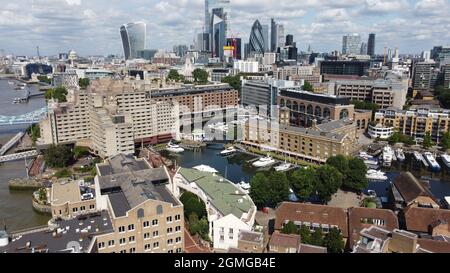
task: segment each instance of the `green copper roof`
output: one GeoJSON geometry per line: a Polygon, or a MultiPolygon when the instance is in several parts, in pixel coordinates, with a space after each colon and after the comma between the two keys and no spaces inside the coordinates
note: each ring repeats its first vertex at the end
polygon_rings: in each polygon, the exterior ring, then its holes
{"type": "Polygon", "coordinates": [[[211,204],[225,216],[229,214],[233,214],[240,219],[243,213],[247,213],[254,205],[250,198],[241,190],[236,187],[232,182],[218,175],[214,175],[210,173],[198,171],[194,169],[180,168],[179,173],[190,183],[195,182],[208,196],[211,204]]]}

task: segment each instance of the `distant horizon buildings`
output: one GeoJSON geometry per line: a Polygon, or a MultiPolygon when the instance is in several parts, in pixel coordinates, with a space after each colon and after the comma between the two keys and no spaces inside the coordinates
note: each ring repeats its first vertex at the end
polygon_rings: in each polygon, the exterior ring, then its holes
{"type": "Polygon", "coordinates": [[[369,35],[367,47],[367,55],[372,56],[376,55],[375,54],[375,48],[376,44],[375,41],[376,35],[374,33],[370,33],[369,35]]]}
{"type": "Polygon", "coordinates": [[[354,33],[352,34],[348,34],[343,36],[342,45],[342,53],[345,54],[360,54],[361,50],[361,37],[358,33],[354,33]]]}
{"type": "Polygon", "coordinates": [[[143,51],[146,47],[146,24],[143,22],[135,22],[131,23],[125,24],[120,27],[120,31],[125,58],[126,60],[139,58],[138,51],[143,51]]]}
{"type": "Polygon", "coordinates": [[[251,30],[249,42],[249,53],[263,54],[265,51],[265,46],[266,42],[264,40],[263,28],[259,20],[256,20],[253,25],[251,30]]]}

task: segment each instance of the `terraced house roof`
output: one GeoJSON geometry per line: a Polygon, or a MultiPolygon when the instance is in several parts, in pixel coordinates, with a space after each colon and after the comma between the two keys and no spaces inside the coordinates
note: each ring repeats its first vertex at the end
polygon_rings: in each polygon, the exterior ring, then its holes
{"type": "Polygon", "coordinates": [[[180,168],[179,172],[188,182],[197,184],[208,197],[211,204],[224,216],[232,214],[238,218],[241,219],[243,213],[247,213],[254,205],[250,198],[241,190],[234,186],[232,182],[218,175],[216,175],[205,172],[198,171],[194,169],[180,168]]]}

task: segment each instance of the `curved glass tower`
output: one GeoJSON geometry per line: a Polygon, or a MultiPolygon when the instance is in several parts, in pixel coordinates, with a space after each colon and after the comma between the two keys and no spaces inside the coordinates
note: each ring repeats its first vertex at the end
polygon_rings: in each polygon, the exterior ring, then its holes
{"type": "Polygon", "coordinates": [[[263,54],[264,54],[265,50],[265,40],[263,34],[263,29],[259,21],[260,20],[256,20],[253,25],[252,28],[249,42],[250,52],[254,53],[263,54]]]}
{"type": "Polygon", "coordinates": [[[136,22],[127,24],[121,26],[120,31],[124,52],[125,58],[126,60],[131,59],[139,58],[138,51],[146,49],[146,24],[143,22],[136,22]]]}

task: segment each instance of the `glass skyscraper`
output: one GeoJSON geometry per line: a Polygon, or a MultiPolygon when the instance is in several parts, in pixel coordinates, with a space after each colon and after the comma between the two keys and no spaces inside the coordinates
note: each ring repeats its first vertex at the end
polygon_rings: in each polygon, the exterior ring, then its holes
{"type": "Polygon", "coordinates": [[[137,51],[143,51],[146,47],[146,24],[143,22],[137,22],[133,23],[126,24],[121,26],[120,31],[124,52],[125,58],[126,60],[131,59],[135,59],[140,57],[137,51]]]}
{"type": "Polygon", "coordinates": [[[375,35],[376,34],[373,33],[369,34],[367,50],[367,55],[374,56],[375,54],[375,35]]]}
{"type": "Polygon", "coordinates": [[[265,50],[265,45],[266,43],[264,39],[263,28],[260,23],[259,20],[256,20],[253,25],[251,30],[249,43],[249,47],[250,53],[264,54],[265,50]]]}
{"type": "Polygon", "coordinates": [[[342,53],[345,54],[360,54],[361,48],[361,39],[360,35],[355,33],[356,34],[351,34],[343,36],[342,49],[342,53]]]}

